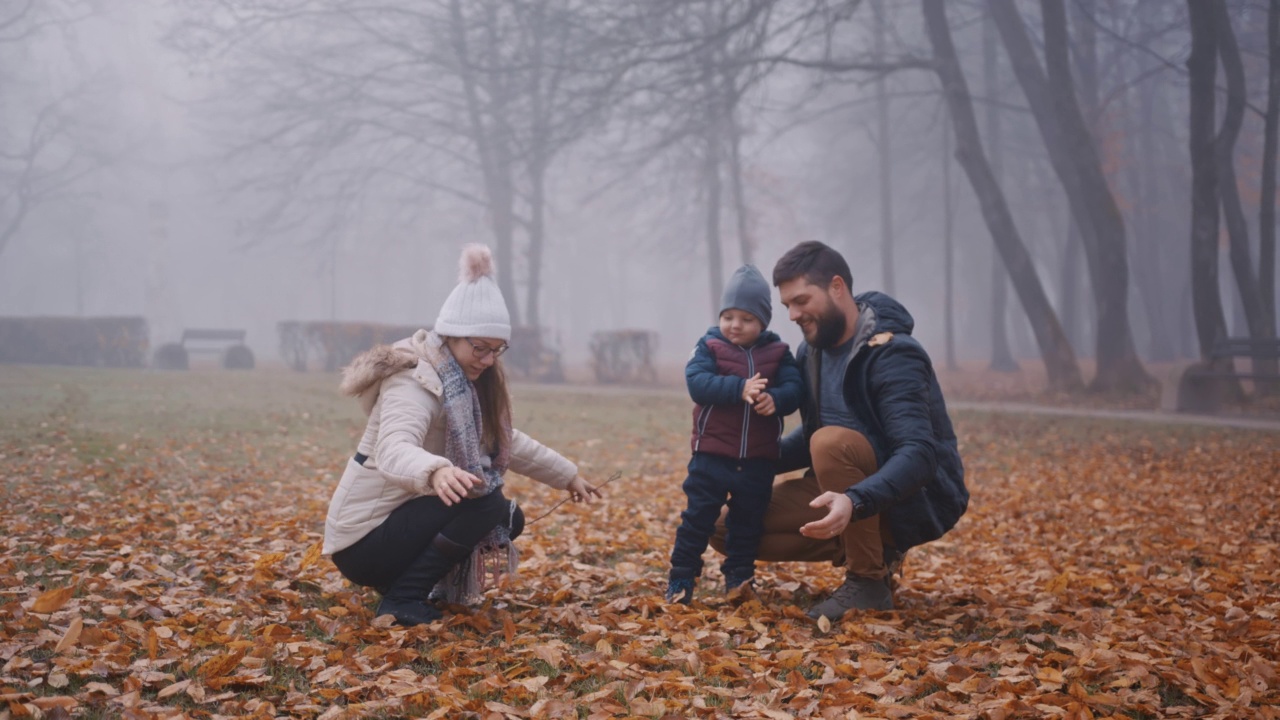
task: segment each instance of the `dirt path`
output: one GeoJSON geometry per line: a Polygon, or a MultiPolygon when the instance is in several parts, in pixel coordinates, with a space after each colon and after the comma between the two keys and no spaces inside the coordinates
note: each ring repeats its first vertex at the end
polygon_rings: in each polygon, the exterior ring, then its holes
{"type": "Polygon", "coordinates": [[[1202,415],[1154,411],[1121,410],[1057,407],[1019,403],[948,401],[949,409],[983,412],[1064,416],[1176,425],[1196,425],[1214,427],[1225,427],[1280,432],[1280,420],[1245,417],[1202,415]]]}
{"type": "MultiPolygon", "coordinates": [[[[1061,407],[1011,402],[947,401],[948,407],[953,410],[1010,414],[1023,414],[1088,418],[1172,425],[1189,425],[1280,432],[1280,419],[1189,414],[1162,411],[1120,410],[1096,408],[1061,407]]],[[[581,385],[534,385],[514,383],[516,387],[536,388],[543,392],[557,392],[612,396],[625,395],[639,395],[676,398],[688,397],[682,389],[655,387],[581,385]]]]}

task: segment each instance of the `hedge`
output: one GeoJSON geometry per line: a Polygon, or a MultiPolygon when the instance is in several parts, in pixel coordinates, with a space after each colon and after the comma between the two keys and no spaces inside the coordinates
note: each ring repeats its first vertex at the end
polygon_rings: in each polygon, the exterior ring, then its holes
{"type": "Polygon", "coordinates": [[[149,331],[147,321],[141,317],[47,317],[0,317],[0,363],[17,363],[117,367],[145,367],[149,348],[149,331]]]}
{"type": "Polygon", "coordinates": [[[348,364],[356,355],[378,344],[391,343],[410,336],[420,328],[429,326],[411,326],[358,322],[304,321],[280,321],[277,326],[281,356],[289,366],[298,371],[306,371],[313,356],[325,371],[334,371],[348,364]]]}

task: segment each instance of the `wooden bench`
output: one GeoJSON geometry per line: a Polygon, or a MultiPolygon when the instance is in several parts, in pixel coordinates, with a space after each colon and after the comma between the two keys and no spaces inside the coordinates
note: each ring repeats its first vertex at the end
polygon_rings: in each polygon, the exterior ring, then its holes
{"type": "Polygon", "coordinates": [[[243,345],[246,334],[246,330],[218,329],[184,329],[179,343],[189,352],[206,353],[223,353],[228,345],[243,345]]]}
{"type": "Polygon", "coordinates": [[[1280,377],[1264,368],[1260,372],[1256,360],[1269,361],[1273,367],[1280,362],[1280,339],[1256,340],[1249,338],[1224,338],[1217,341],[1211,346],[1208,360],[1192,365],[1185,370],[1180,379],[1178,388],[1177,409],[1183,412],[1216,412],[1227,401],[1239,402],[1243,400],[1238,380],[1251,380],[1256,384],[1280,382],[1280,377]],[[1242,358],[1255,360],[1247,372],[1235,368],[1235,362],[1242,358]]]}

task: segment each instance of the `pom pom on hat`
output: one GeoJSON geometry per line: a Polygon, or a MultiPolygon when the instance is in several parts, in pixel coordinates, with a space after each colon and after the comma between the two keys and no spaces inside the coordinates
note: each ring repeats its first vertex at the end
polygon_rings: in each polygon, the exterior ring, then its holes
{"type": "Polygon", "coordinates": [[[460,269],[459,282],[445,301],[436,320],[433,330],[442,336],[494,338],[509,342],[511,337],[510,316],[504,299],[495,279],[495,270],[491,251],[486,245],[470,244],[464,247],[459,264],[460,269]]]}
{"type": "Polygon", "coordinates": [[[473,283],[485,276],[493,277],[494,273],[492,254],[487,246],[479,244],[468,244],[463,247],[463,251],[460,260],[460,266],[459,283],[473,283]]]}

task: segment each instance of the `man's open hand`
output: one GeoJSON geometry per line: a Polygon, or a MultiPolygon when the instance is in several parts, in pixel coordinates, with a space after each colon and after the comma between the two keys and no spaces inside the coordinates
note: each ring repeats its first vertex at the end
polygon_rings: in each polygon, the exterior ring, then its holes
{"type": "Polygon", "coordinates": [[[829,509],[826,516],[818,520],[806,524],[800,528],[800,533],[808,538],[823,539],[835,537],[847,527],[851,519],[853,511],[853,501],[844,493],[825,492],[810,502],[810,507],[819,508],[825,507],[829,509]]]}

